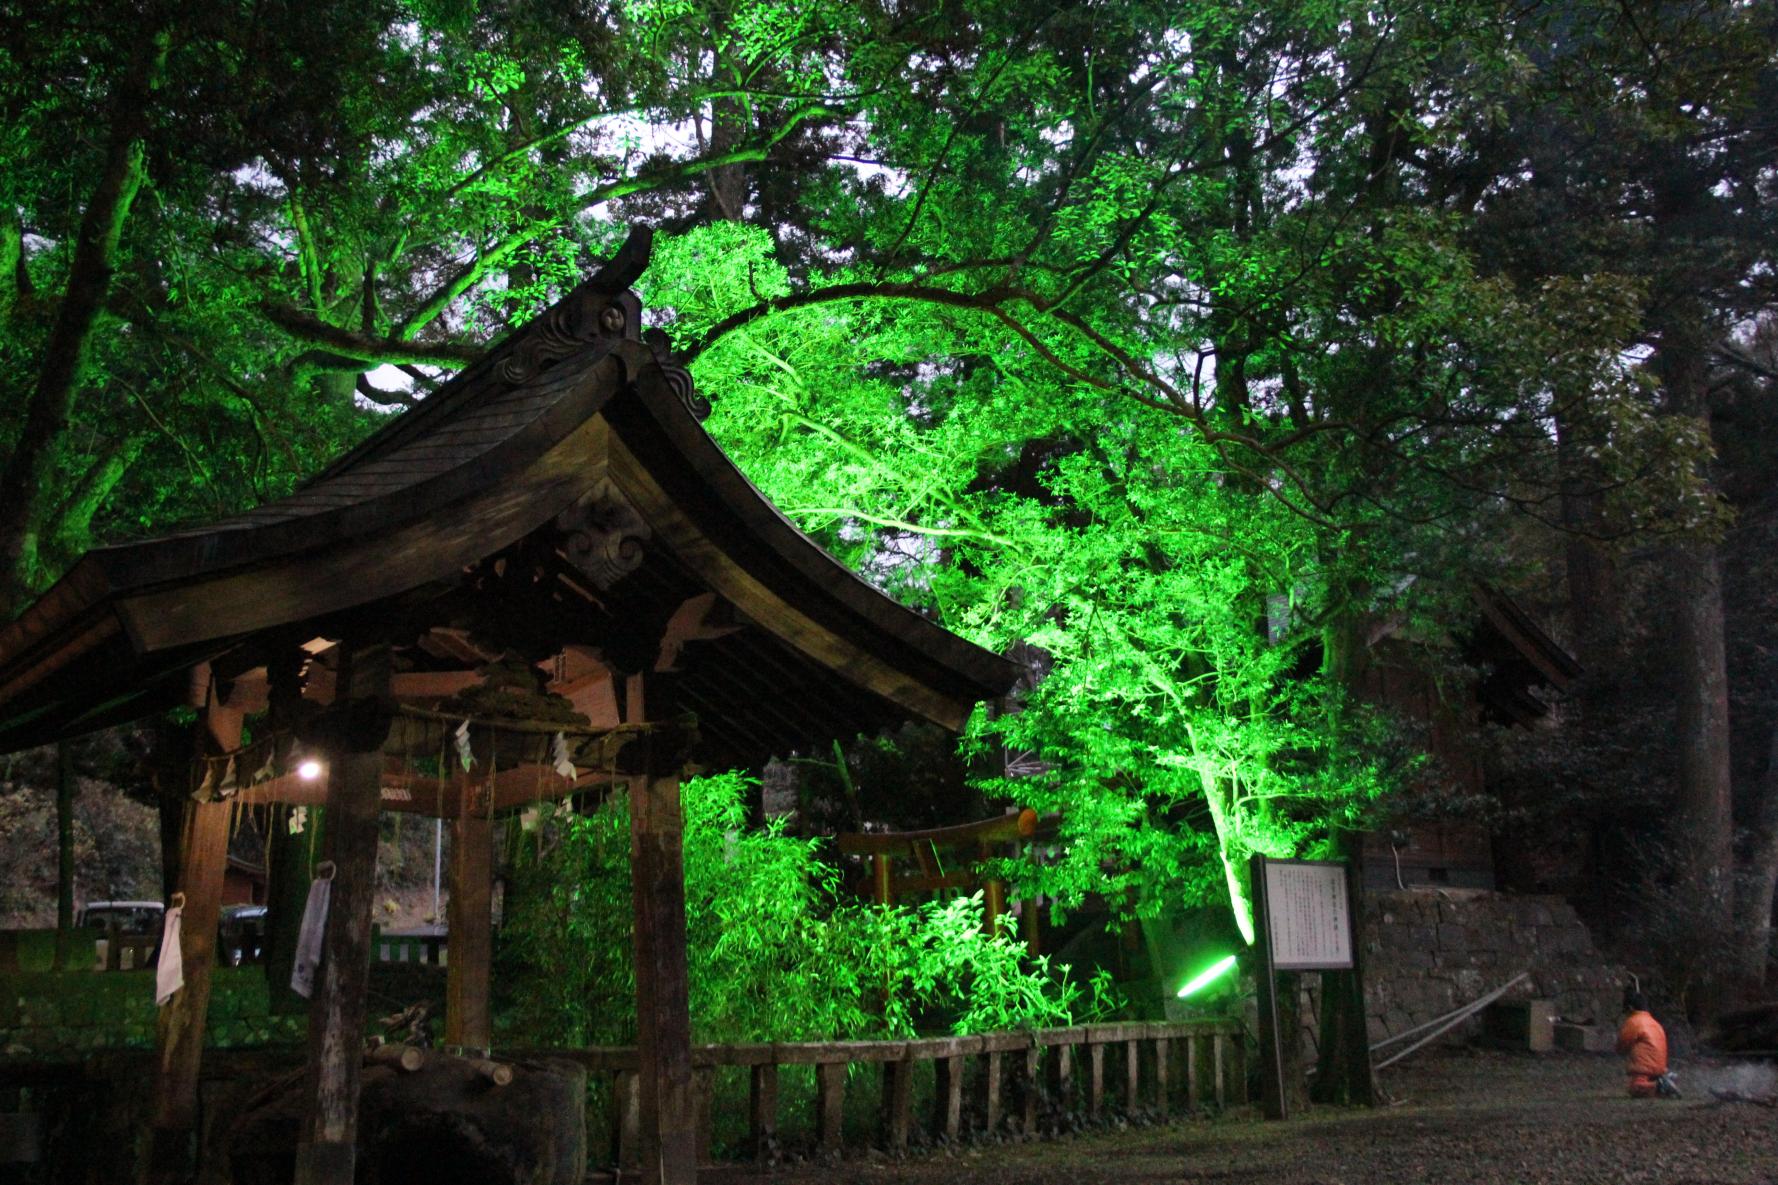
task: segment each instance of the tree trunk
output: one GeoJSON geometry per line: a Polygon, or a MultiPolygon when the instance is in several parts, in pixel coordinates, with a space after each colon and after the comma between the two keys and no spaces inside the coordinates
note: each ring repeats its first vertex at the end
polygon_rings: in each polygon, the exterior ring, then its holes
{"type": "Polygon", "coordinates": [[[1771,971],[1774,901],[1778,894],[1778,723],[1773,724],[1767,762],[1750,821],[1752,834],[1739,884],[1740,894],[1736,932],[1740,939],[1740,973],[1744,989],[1755,998],[1762,998],[1771,971]]]}
{"type": "Polygon", "coordinates": [[[36,548],[48,494],[57,484],[48,479],[75,390],[85,373],[88,349],[108,294],[119,238],[144,175],[143,131],[151,92],[157,86],[169,42],[163,31],[151,39],[115,97],[104,165],[83,215],[66,288],[44,349],[43,359],[12,456],[0,473],[0,578],[8,582],[8,597],[18,601],[36,582],[36,548]]]}

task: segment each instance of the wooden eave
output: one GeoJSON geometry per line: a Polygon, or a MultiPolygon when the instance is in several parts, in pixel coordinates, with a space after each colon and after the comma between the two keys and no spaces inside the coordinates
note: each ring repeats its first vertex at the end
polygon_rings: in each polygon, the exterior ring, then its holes
{"type": "Polygon", "coordinates": [[[1015,666],[956,637],[859,580],[775,510],[703,431],[687,377],[635,332],[641,309],[632,295],[597,277],[290,497],[205,528],[91,552],[0,635],[0,752],[135,719],[183,700],[187,669],[256,638],[292,636],[397,600],[460,578],[464,570],[545,526],[605,482],[647,521],[646,564],[661,596],[700,585],[732,603],[751,628],[698,646],[708,650],[698,679],[682,680],[685,702],[726,753],[916,717],[957,729],[977,701],[1004,693],[1020,673],[1015,666]],[[584,332],[608,306],[624,312],[622,333],[584,332]],[[796,692],[771,703],[775,687],[796,692]]]}

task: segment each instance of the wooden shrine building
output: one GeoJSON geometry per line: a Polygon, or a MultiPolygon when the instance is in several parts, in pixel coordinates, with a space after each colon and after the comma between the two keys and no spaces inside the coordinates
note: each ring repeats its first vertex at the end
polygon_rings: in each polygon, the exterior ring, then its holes
{"type": "Polygon", "coordinates": [[[638,230],[612,263],[291,496],[201,528],[91,552],[0,634],[0,752],[34,746],[187,705],[198,709],[203,756],[193,767],[179,857],[185,987],[161,1010],[152,1172],[175,1180],[189,1160],[231,810],[236,802],[324,803],[323,854],[333,877],[320,969],[310,1002],[309,1058],[296,1178],[307,1185],[351,1182],[379,810],[404,810],[447,818],[453,830],[446,1042],[488,1047],[492,821],[505,810],[617,781],[630,791],[644,1180],[679,1184],[695,1177],[678,781],[688,768],[756,767],[771,755],[917,718],[958,729],[977,702],[1004,693],[1019,672],[1011,664],[948,633],[857,579],[775,511],[702,430],[704,405],[658,331],[645,334],[632,284],[647,264],[649,235],[638,230]],[[518,687],[488,688],[491,669],[522,672],[518,687]]]}

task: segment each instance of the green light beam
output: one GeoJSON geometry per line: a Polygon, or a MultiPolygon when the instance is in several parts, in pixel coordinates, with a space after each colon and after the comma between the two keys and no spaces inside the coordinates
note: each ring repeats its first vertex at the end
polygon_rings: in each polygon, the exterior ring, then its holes
{"type": "Polygon", "coordinates": [[[1178,998],[1185,998],[1197,992],[1233,968],[1237,961],[1237,955],[1230,954],[1224,957],[1186,983],[1177,993],[1178,998]]]}

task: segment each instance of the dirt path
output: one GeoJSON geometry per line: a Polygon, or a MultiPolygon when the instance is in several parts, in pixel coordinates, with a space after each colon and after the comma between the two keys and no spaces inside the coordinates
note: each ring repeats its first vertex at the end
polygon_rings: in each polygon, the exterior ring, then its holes
{"type": "MultiPolygon", "coordinates": [[[[1044,1143],[1023,1143],[926,1154],[899,1163],[869,1158],[832,1165],[792,1165],[773,1170],[729,1169],[709,1178],[724,1183],[771,1181],[791,1185],[852,1181],[896,1185],[980,1182],[986,1185],[1186,1185],[1199,1182],[1238,1185],[1493,1185],[1500,1183],[1592,1185],[1778,1185],[1778,1111],[1751,1105],[1722,1105],[1692,1097],[1676,1102],[1625,1099],[1615,1059],[1562,1055],[1543,1057],[1459,1053],[1428,1059],[1384,1078],[1399,1104],[1375,1111],[1317,1111],[1302,1119],[1270,1125],[1244,1115],[1044,1143]]],[[[1697,1076],[1680,1069],[1699,1095],[1697,1076]]]]}

